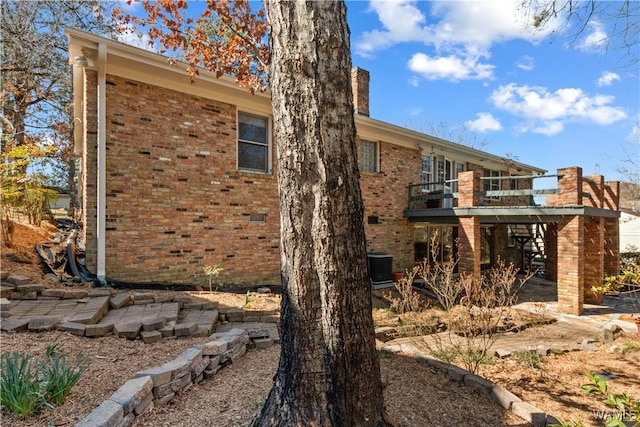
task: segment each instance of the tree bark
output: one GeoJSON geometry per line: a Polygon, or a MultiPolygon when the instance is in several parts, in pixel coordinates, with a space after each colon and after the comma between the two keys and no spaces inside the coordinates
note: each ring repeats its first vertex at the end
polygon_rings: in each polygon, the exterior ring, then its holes
{"type": "Polygon", "coordinates": [[[260,414],[252,423],[256,426],[384,426],[383,401],[371,310],[371,291],[368,277],[363,219],[363,205],[359,184],[350,75],[351,63],[346,8],[343,2],[331,1],[316,2],[264,0],[271,27],[271,85],[274,120],[274,139],[277,146],[281,228],[281,259],[283,294],[281,317],[282,335],[280,362],[273,387],[260,414]]]}

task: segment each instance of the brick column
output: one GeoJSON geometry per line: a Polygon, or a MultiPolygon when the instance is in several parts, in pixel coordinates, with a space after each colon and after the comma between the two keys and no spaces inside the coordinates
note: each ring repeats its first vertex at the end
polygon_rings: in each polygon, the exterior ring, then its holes
{"type": "Polygon", "coordinates": [[[582,204],[585,206],[589,206],[599,208],[603,208],[604,204],[604,177],[601,175],[594,175],[592,176],[584,177],[582,186],[583,190],[583,199],[582,204]]]}
{"type": "Polygon", "coordinates": [[[480,172],[471,170],[459,173],[458,176],[458,207],[470,207],[479,206],[480,202],[480,192],[482,188],[482,184],[480,178],[480,172]]]}
{"type": "Polygon", "coordinates": [[[596,217],[590,217],[585,221],[584,228],[584,279],[585,301],[591,303],[599,303],[599,297],[591,292],[591,287],[602,285],[604,276],[604,218],[596,217]]]}
{"type": "Polygon", "coordinates": [[[608,181],[604,183],[603,206],[604,209],[615,210],[619,210],[620,181],[608,181]]]}
{"type": "Polygon", "coordinates": [[[557,270],[558,278],[557,282],[558,290],[558,308],[561,312],[575,315],[579,315],[583,312],[584,296],[584,217],[579,215],[564,217],[558,225],[558,242],[557,249],[558,253],[557,270]]]}
{"type": "Polygon", "coordinates": [[[579,167],[570,167],[556,170],[559,176],[557,185],[560,194],[556,194],[547,196],[547,205],[551,206],[576,205],[582,205],[582,192],[583,188],[582,179],[582,169],[579,167]]]}
{"type": "Polygon", "coordinates": [[[459,217],[459,235],[460,249],[459,253],[460,257],[458,268],[459,272],[465,272],[470,273],[479,279],[481,270],[480,265],[481,245],[480,224],[479,217],[459,217]]]}
{"type": "Polygon", "coordinates": [[[558,275],[557,276],[558,247],[557,249],[558,241],[558,223],[548,223],[545,235],[545,253],[546,257],[545,270],[545,278],[552,281],[557,281],[558,275]]]}

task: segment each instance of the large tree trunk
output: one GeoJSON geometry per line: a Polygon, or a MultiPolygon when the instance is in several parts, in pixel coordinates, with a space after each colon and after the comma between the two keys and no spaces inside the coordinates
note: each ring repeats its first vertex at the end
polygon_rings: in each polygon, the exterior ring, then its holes
{"type": "Polygon", "coordinates": [[[316,2],[264,0],[271,27],[272,61],[270,78],[274,119],[274,135],[277,146],[280,199],[283,296],[281,317],[282,337],[280,362],[273,387],[261,412],[253,423],[258,426],[384,426],[382,390],[372,322],[370,285],[367,272],[362,200],[359,185],[350,76],[351,63],[346,11],[343,2],[320,1],[316,2]]]}

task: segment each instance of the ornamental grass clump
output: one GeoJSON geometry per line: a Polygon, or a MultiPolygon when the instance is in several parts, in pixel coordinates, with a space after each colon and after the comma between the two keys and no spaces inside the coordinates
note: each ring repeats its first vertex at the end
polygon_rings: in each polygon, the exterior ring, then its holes
{"type": "Polygon", "coordinates": [[[73,363],[68,363],[65,355],[61,353],[61,343],[56,343],[46,347],[46,360],[36,360],[34,355],[16,352],[2,354],[0,361],[0,404],[9,411],[22,418],[26,418],[38,412],[43,407],[51,408],[62,403],[88,367],[88,359],[80,358],[73,363]]]}
{"type": "Polygon", "coordinates": [[[19,417],[25,418],[33,414],[39,410],[42,405],[43,400],[40,390],[40,383],[37,376],[37,370],[33,365],[32,357],[29,355],[23,355],[17,352],[2,354],[0,361],[1,365],[0,402],[7,410],[12,412],[19,417]]]}

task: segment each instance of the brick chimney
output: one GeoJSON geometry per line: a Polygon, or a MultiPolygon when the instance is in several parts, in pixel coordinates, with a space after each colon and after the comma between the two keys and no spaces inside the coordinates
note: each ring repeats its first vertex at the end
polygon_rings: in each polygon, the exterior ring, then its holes
{"type": "Polygon", "coordinates": [[[370,75],[368,71],[355,66],[351,71],[352,89],[353,93],[354,113],[369,116],[369,87],[370,75]]]}

